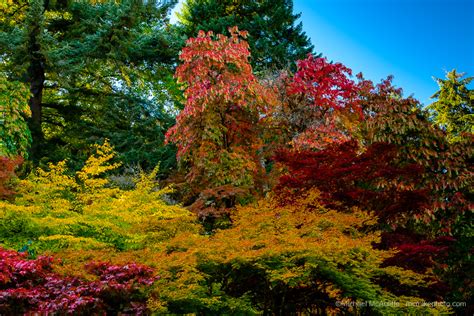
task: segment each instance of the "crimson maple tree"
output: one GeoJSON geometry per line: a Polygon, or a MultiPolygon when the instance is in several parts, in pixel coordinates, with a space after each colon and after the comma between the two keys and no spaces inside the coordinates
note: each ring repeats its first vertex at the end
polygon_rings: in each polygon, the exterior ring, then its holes
{"type": "Polygon", "coordinates": [[[395,159],[396,155],[396,146],[384,143],[374,143],[362,154],[357,141],[353,140],[339,144],[333,144],[321,151],[282,151],[275,156],[277,160],[285,163],[289,169],[289,173],[281,177],[279,188],[284,189],[291,188],[305,190],[314,187],[318,188],[322,193],[322,199],[325,204],[334,208],[342,210],[352,206],[365,207],[375,212],[381,221],[392,223],[404,216],[418,214],[428,203],[427,192],[421,188],[416,188],[420,173],[423,172],[423,168],[415,164],[398,165],[395,159]]]}
{"type": "Polygon", "coordinates": [[[359,85],[351,79],[352,70],[340,63],[329,63],[326,58],[317,57],[310,55],[305,59],[297,62],[297,72],[292,76],[286,72],[282,73],[275,83],[279,87],[281,106],[275,108],[274,115],[276,124],[282,129],[286,131],[288,141],[297,149],[321,149],[330,143],[346,141],[350,139],[350,135],[356,124],[362,117],[362,112],[359,100],[359,85]]]}

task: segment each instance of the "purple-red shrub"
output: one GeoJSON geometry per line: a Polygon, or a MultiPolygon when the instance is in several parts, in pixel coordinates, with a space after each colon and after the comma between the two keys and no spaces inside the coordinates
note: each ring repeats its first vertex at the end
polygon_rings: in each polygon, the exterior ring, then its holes
{"type": "Polygon", "coordinates": [[[99,280],[93,281],[87,281],[72,277],[64,277],[54,272],[52,266],[54,259],[50,257],[40,257],[34,260],[28,260],[24,254],[0,248],[0,314],[12,314],[36,312],[43,313],[72,313],[76,314],[109,313],[115,314],[120,313],[142,314],[146,312],[146,297],[142,294],[142,290],[153,283],[157,278],[151,269],[145,266],[134,263],[122,266],[111,265],[103,262],[91,263],[86,266],[87,271],[97,276],[99,280]]]}
{"type": "Polygon", "coordinates": [[[410,232],[406,229],[398,229],[392,232],[383,232],[381,236],[381,242],[376,246],[381,249],[397,249],[398,251],[395,255],[384,262],[384,266],[400,266],[423,274],[427,268],[437,266],[439,261],[446,259],[451,248],[456,241],[455,238],[448,236],[441,236],[431,240],[426,240],[424,236],[410,232]]]}

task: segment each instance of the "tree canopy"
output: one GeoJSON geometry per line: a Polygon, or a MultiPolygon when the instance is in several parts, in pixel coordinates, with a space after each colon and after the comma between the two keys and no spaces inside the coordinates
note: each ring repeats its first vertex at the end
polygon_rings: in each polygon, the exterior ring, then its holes
{"type": "Polygon", "coordinates": [[[23,82],[29,85],[31,95],[29,101],[32,114],[29,125],[33,137],[32,158],[38,160],[42,158],[60,160],[67,156],[82,159],[89,143],[108,137],[119,147],[126,162],[153,164],[160,160],[172,162],[173,150],[163,150],[161,145],[167,128],[174,121],[168,112],[173,106],[167,97],[167,83],[171,76],[179,45],[167,22],[169,12],[175,2],[138,1],[55,1],[32,0],[28,1],[13,1],[11,5],[1,8],[2,16],[0,23],[0,72],[9,79],[23,82]],[[139,134],[129,132],[133,130],[140,130],[139,134]]]}
{"type": "Polygon", "coordinates": [[[469,88],[469,84],[474,80],[474,77],[463,78],[465,74],[458,74],[455,69],[446,74],[446,79],[435,78],[439,86],[439,90],[431,98],[438,99],[427,107],[433,112],[433,118],[434,122],[443,128],[446,132],[450,140],[454,142],[458,141],[463,137],[462,133],[474,133],[474,89],[469,88]]]}
{"type": "Polygon", "coordinates": [[[176,1],[127,0],[5,0],[0,5],[0,314],[88,314],[299,315],[472,314],[473,270],[473,176],[472,77],[465,77],[454,70],[438,81],[440,89],[434,96],[437,100],[427,108],[393,84],[391,75],[376,84],[359,73],[354,77],[350,67],[315,54],[293,11],[291,1],[241,1],[187,0],[178,25],[169,25],[168,14],[176,1]]]}
{"type": "Polygon", "coordinates": [[[178,14],[180,24],[183,26],[185,34],[190,37],[196,36],[199,30],[210,31],[224,35],[229,27],[237,26],[241,30],[246,30],[248,34],[248,41],[252,56],[250,60],[252,65],[258,71],[269,69],[280,69],[288,67],[293,67],[296,60],[305,58],[307,54],[312,53],[314,48],[309,39],[302,29],[302,23],[298,21],[300,14],[293,13],[293,0],[263,0],[253,1],[245,0],[241,1],[223,0],[188,0],[183,3],[183,9],[178,14]]]}
{"type": "Polygon", "coordinates": [[[28,150],[31,143],[31,135],[26,120],[30,117],[31,113],[28,103],[29,95],[29,90],[25,85],[19,82],[11,82],[0,76],[0,157],[7,157],[18,156],[28,157],[28,150]]]}

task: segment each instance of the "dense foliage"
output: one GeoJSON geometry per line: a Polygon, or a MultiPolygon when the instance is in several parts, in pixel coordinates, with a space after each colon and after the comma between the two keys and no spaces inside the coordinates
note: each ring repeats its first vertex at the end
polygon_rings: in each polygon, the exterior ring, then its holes
{"type": "Polygon", "coordinates": [[[157,289],[159,297],[158,301],[153,301],[153,308],[160,312],[185,313],[200,312],[205,314],[240,313],[246,314],[341,313],[366,313],[379,314],[387,308],[347,306],[338,307],[335,301],[385,301],[396,300],[403,302],[417,300],[417,286],[427,281],[423,276],[400,268],[390,267],[382,268],[380,263],[392,253],[372,248],[372,242],[379,240],[378,233],[365,233],[363,227],[376,219],[372,215],[355,208],[343,214],[320,205],[318,191],[311,191],[304,195],[296,197],[291,206],[278,206],[271,198],[255,205],[239,208],[233,218],[233,228],[221,230],[212,236],[203,236],[184,234],[177,236],[169,242],[167,251],[158,257],[162,265],[157,289]],[[383,286],[389,280],[407,289],[401,297],[383,286]]]}
{"type": "Polygon", "coordinates": [[[329,63],[327,59],[309,55],[306,59],[297,61],[297,70],[291,78],[287,73],[283,72],[276,82],[280,92],[280,106],[273,109],[274,125],[284,130],[285,140],[291,142],[293,148],[300,149],[321,149],[331,143],[350,139],[351,132],[362,117],[362,109],[360,105],[359,86],[351,77],[353,71],[340,63],[329,63]]]}
{"type": "Polygon", "coordinates": [[[155,179],[157,170],[149,174],[141,173],[134,180],[134,190],[124,190],[103,176],[118,167],[118,163],[111,163],[114,155],[109,143],[96,147],[96,154],[89,157],[84,167],[73,176],[67,173],[64,161],[55,165],[50,164],[48,170],[39,169],[18,184],[15,204],[0,201],[0,242],[4,245],[18,249],[23,247],[33,253],[48,251],[58,251],[62,249],[115,249],[119,250],[140,249],[166,238],[187,227],[186,222],[192,222],[190,212],[178,206],[168,205],[163,199],[165,195],[172,192],[171,188],[156,189],[155,179]],[[176,218],[182,219],[178,224],[176,218]]]}
{"type": "Polygon", "coordinates": [[[463,138],[463,133],[473,133],[474,119],[474,91],[468,88],[474,77],[463,78],[464,74],[459,74],[454,70],[446,74],[446,79],[436,79],[439,86],[440,90],[434,94],[432,98],[438,99],[428,107],[433,111],[434,118],[434,122],[442,127],[447,133],[450,140],[454,142],[458,141],[463,138]]]}
{"type": "Polygon", "coordinates": [[[25,85],[18,82],[10,82],[0,75],[0,157],[10,157],[18,155],[28,157],[28,151],[31,141],[31,135],[27,125],[26,119],[32,114],[28,105],[29,93],[25,85]]]}
{"type": "MultiPolygon", "coordinates": [[[[40,257],[35,261],[26,261],[11,251],[6,254],[21,263],[7,266],[20,267],[41,265],[46,271],[34,268],[42,276],[38,283],[8,283],[2,299],[7,312],[12,305],[20,311],[124,311],[143,312],[148,309],[158,313],[242,313],[347,312],[387,313],[387,306],[367,306],[359,308],[350,301],[398,301],[406,311],[430,312],[430,308],[409,306],[409,302],[419,301],[425,287],[435,282],[434,274],[425,270],[414,272],[385,264],[396,252],[373,248],[373,244],[380,242],[379,232],[366,229],[377,223],[377,218],[353,206],[341,212],[324,205],[326,200],[315,188],[289,195],[291,203],[282,203],[281,198],[269,198],[253,205],[238,208],[232,218],[233,226],[210,235],[202,235],[189,212],[177,206],[166,205],[160,198],[170,189],[154,191],[154,175],[142,175],[132,190],[122,190],[102,176],[115,168],[112,149],[107,143],[96,147],[96,154],[90,157],[82,170],[72,177],[65,173],[64,164],[50,165],[50,171],[39,170],[28,179],[22,180],[15,203],[2,202],[2,244],[19,249],[32,255],[45,252],[54,252],[65,261],[51,267],[50,259],[40,257]],[[147,307],[142,292],[134,292],[139,284],[152,284],[148,269],[127,265],[126,271],[119,267],[132,259],[154,267],[160,277],[150,295],[147,307]],[[81,265],[91,259],[112,261],[116,264],[100,264],[81,269],[81,265]],[[99,281],[81,281],[91,271],[100,276],[99,281]],[[103,287],[114,279],[117,285],[103,287]],[[64,298],[64,290],[71,286],[68,296],[64,298]],[[126,304],[136,299],[138,304],[126,304]],[[347,302],[339,307],[335,302],[347,302]]],[[[402,248],[401,256],[408,254],[402,248]]]]}
{"type": "Polygon", "coordinates": [[[212,31],[216,33],[224,34],[229,27],[237,26],[239,29],[249,31],[248,39],[250,48],[252,52],[251,63],[257,71],[280,69],[293,66],[296,60],[304,58],[308,53],[312,53],[313,49],[308,37],[303,31],[301,23],[296,24],[301,14],[293,14],[293,0],[266,0],[252,1],[246,0],[242,1],[220,0],[186,0],[183,4],[183,8],[179,15],[179,23],[188,37],[194,37],[201,30],[212,31]]]}
{"type": "Polygon", "coordinates": [[[34,141],[31,148],[32,158],[35,162],[59,161],[67,158],[78,168],[87,155],[88,145],[109,138],[120,151],[121,160],[128,164],[141,164],[150,169],[159,162],[163,160],[163,170],[173,167],[175,152],[170,148],[163,147],[164,133],[174,120],[167,109],[169,80],[180,44],[178,36],[168,30],[167,15],[175,1],[69,1],[19,0],[0,6],[0,77],[6,76],[10,81],[26,82],[30,89],[29,104],[32,116],[29,125],[34,141]]]}
{"type": "Polygon", "coordinates": [[[393,87],[389,78],[375,87],[369,82],[363,80],[360,92],[360,104],[364,111],[365,117],[353,135],[353,139],[336,142],[319,151],[296,151],[289,149],[280,151],[276,156],[277,161],[283,162],[290,171],[280,179],[279,189],[282,193],[285,204],[292,200],[284,197],[284,191],[301,192],[314,187],[321,190],[323,204],[342,211],[355,206],[375,212],[379,218],[379,228],[384,231],[381,247],[398,249],[402,251],[386,263],[401,266],[417,271],[436,270],[441,282],[431,294],[442,296],[449,284],[452,295],[458,299],[468,300],[473,286],[463,283],[473,271],[470,262],[473,245],[472,224],[472,163],[473,151],[472,140],[453,144],[440,129],[432,125],[427,116],[419,107],[417,101],[411,98],[403,98],[400,90],[393,87]]]}
{"type": "Polygon", "coordinates": [[[87,271],[98,278],[94,281],[87,281],[76,278],[61,276],[53,271],[53,258],[41,256],[34,260],[25,259],[25,254],[0,248],[0,312],[7,314],[38,313],[78,313],[82,314],[115,312],[142,314],[146,311],[146,296],[140,291],[145,285],[150,285],[157,279],[150,268],[135,264],[116,266],[99,262],[91,262],[86,267],[87,271]]]}
{"type": "Polygon", "coordinates": [[[12,189],[13,185],[13,180],[15,177],[15,168],[22,162],[21,158],[12,159],[7,157],[0,157],[0,200],[8,199],[13,197],[14,193],[12,189]]]}
{"type": "Polygon", "coordinates": [[[176,143],[178,147],[178,158],[186,173],[186,179],[191,186],[192,193],[198,193],[204,189],[211,189],[227,185],[249,189],[256,186],[256,177],[263,172],[259,156],[262,145],[259,135],[261,128],[261,115],[272,101],[271,92],[261,85],[253,74],[248,59],[250,55],[247,44],[243,39],[247,34],[235,28],[230,30],[231,36],[215,35],[211,32],[200,32],[198,37],[189,39],[179,58],[184,62],[177,68],[176,75],[179,81],[186,84],[185,96],[187,100],[184,109],[178,116],[176,125],[168,131],[167,139],[176,143]]]}
{"type": "Polygon", "coordinates": [[[393,85],[390,76],[376,85],[359,74],[353,79],[350,67],[311,54],[312,48],[292,11],[292,1],[236,1],[186,0],[178,26],[168,25],[168,13],[176,1],[87,0],[79,1],[8,0],[0,3],[0,314],[83,314],[310,315],[472,314],[473,285],[473,174],[472,79],[451,71],[440,83],[435,102],[426,108],[393,85]],[[455,305],[423,302],[460,302],[455,305]]]}

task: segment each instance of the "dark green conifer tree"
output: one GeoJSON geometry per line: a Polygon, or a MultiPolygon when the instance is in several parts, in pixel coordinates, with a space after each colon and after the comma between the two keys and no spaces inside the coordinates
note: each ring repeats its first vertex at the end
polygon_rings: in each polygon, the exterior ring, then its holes
{"type": "Polygon", "coordinates": [[[439,90],[431,98],[438,99],[427,107],[432,111],[434,122],[445,130],[450,141],[455,142],[460,141],[462,137],[462,133],[474,133],[474,90],[469,88],[469,84],[474,80],[474,77],[463,78],[464,74],[457,73],[455,69],[446,74],[446,79],[435,78],[439,86],[439,90]]]}
{"type": "Polygon", "coordinates": [[[167,86],[171,80],[180,40],[168,22],[169,12],[177,1],[139,0],[7,0],[7,5],[0,5],[0,72],[11,80],[23,81],[29,85],[31,96],[29,102],[32,114],[29,124],[33,137],[32,156],[34,160],[57,160],[72,156],[72,160],[85,156],[89,144],[109,137],[126,163],[156,163],[174,156],[170,149],[163,149],[163,136],[168,127],[173,124],[173,117],[169,112],[170,103],[167,94],[167,86]],[[133,133],[137,130],[145,132],[133,133]]]}
{"type": "Polygon", "coordinates": [[[182,11],[177,15],[187,37],[194,37],[199,30],[210,31],[217,33],[226,34],[229,27],[236,26],[241,30],[245,30],[249,32],[248,40],[251,52],[251,62],[256,71],[260,71],[268,69],[280,69],[288,67],[293,67],[296,60],[305,58],[307,54],[312,52],[313,48],[308,37],[302,29],[302,23],[298,23],[299,14],[293,14],[293,0],[187,0],[183,5],[182,11]]]}

